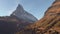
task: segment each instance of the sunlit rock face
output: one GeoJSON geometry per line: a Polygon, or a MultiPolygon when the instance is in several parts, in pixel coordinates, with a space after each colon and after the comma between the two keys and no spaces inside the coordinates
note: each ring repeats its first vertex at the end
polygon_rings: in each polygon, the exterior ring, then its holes
{"type": "Polygon", "coordinates": [[[26,27],[25,28],[24,30],[22,30],[22,32],[19,32],[24,34],[25,33],[26,34],[26,33],[30,33],[30,34],[60,34],[60,0],[55,0],[52,4],[47,10],[45,13],[44,17],[41,20],[38,20],[37,22],[26,27]],[[30,31],[32,31],[30,32],[30,31]],[[25,32],[23,33],[23,32],[25,32]],[[27,32],[26,31],[27,31],[27,32]]]}
{"type": "Polygon", "coordinates": [[[34,22],[37,21],[37,18],[35,17],[31,14],[25,11],[21,5],[19,4],[15,11],[10,15],[15,16],[20,19],[26,20],[30,22],[34,22]]]}

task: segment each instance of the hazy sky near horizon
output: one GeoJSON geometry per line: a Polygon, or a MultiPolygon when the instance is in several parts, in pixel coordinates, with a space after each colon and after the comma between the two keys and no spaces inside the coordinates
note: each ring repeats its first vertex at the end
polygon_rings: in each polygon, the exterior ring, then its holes
{"type": "Polygon", "coordinates": [[[39,19],[43,17],[41,16],[43,16],[45,11],[46,11],[49,6],[51,6],[51,4],[52,4],[54,0],[0,0],[0,16],[9,16],[16,8],[18,4],[21,4],[26,11],[32,14],[37,18],[39,19]]]}

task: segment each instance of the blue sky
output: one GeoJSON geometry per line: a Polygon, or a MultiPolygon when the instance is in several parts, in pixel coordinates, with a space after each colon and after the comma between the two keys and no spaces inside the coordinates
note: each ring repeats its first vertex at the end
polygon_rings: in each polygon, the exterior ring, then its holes
{"type": "Polygon", "coordinates": [[[0,0],[0,16],[9,16],[16,8],[18,4],[21,4],[26,11],[32,14],[37,18],[39,19],[43,17],[44,13],[47,9],[49,7],[50,7],[54,0],[0,0]]]}

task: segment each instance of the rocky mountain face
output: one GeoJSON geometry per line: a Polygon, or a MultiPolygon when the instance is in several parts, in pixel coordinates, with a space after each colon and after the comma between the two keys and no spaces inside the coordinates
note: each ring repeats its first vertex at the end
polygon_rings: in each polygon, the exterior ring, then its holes
{"type": "Polygon", "coordinates": [[[16,9],[11,15],[10,17],[14,17],[20,21],[19,26],[20,30],[24,28],[26,26],[30,24],[32,24],[37,21],[37,18],[36,18],[31,14],[25,11],[21,5],[19,3],[16,9]]]}
{"type": "Polygon", "coordinates": [[[21,31],[17,33],[26,34],[60,34],[60,0],[55,0],[51,6],[49,7],[45,13],[44,17],[40,20],[39,20],[35,23],[27,26],[21,31]]]}
{"type": "Polygon", "coordinates": [[[33,22],[37,21],[37,18],[35,17],[31,14],[24,10],[22,6],[19,4],[15,11],[11,14],[11,16],[15,16],[20,19],[27,20],[25,21],[33,22]]]}
{"type": "Polygon", "coordinates": [[[0,34],[16,34],[16,32],[18,32],[24,29],[25,27],[26,26],[32,24],[37,21],[37,18],[36,18],[31,14],[25,11],[21,5],[19,4],[15,11],[10,15],[12,16],[7,16],[1,17],[0,15],[0,34]]]}

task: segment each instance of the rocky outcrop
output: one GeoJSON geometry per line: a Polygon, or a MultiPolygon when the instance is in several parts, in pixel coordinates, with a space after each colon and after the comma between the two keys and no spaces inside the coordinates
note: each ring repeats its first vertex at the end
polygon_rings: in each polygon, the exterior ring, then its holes
{"type": "Polygon", "coordinates": [[[21,32],[20,33],[24,34],[24,33],[27,34],[27,33],[30,34],[28,33],[33,34],[60,34],[60,0],[55,0],[52,5],[53,6],[49,7],[45,13],[44,17],[40,20],[39,20],[35,23],[28,26],[24,28],[25,29],[21,32]],[[23,32],[23,33],[22,33],[22,32],[23,32]]]}

